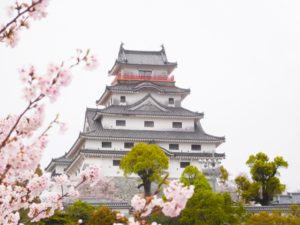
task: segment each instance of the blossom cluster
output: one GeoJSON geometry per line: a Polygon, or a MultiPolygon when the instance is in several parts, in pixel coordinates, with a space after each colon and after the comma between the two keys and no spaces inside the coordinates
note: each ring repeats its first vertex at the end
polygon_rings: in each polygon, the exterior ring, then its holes
{"type": "MultiPolygon", "coordinates": [[[[169,185],[165,187],[163,191],[164,195],[163,198],[159,198],[155,195],[150,197],[145,198],[140,195],[135,195],[131,201],[131,205],[134,209],[134,213],[135,217],[130,217],[128,220],[130,225],[141,225],[140,220],[150,215],[153,211],[157,210],[161,210],[164,215],[171,217],[177,217],[185,207],[188,200],[193,195],[194,191],[194,186],[185,187],[185,186],[177,180],[172,180],[169,185]]],[[[158,225],[154,221],[151,225],[158,225]]],[[[113,224],[116,225],[123,225],[118,223],[113,224]]]]}
{"type": "MultiPolygon", "coordinates": [[[[51,102],[56,100],[61,88],[68,85],[71,80],[71,69],[80,64],[95,68],[97,63],[94,56],[90,56],[89,51],[80,51],[70,62],[66,62],[59,64],[50,64],[47,71],[44,75],[38,72],[34,66],[27,67],[20,70],[20,77],[24,87],[23,95],[27,103],[27,107],[18,115],[9,115],[0,119],[0,224],[18,224],[20,219],[18,211],[21,209],[29,209],[28,217],[34,222],[42,218],[50,216],[58,209],[62,208],[62,200],[67,197],[74,197],[79,195],[76,189],[80,184],[97,183],[101,176],[98,168],[92,167],[83,172],[84,179],[71,184],[66,176],[59,176],[51,183],[48,176],[38,174],[38,167],[41,157],[48,143],[48,131],[53,125],[58,124],[61,126],[61,130],[65,130],[65,124],[60,122],[57,116],[42,133],[41,129],[43,125],[45,111],[44,100],[48,98],[51,102]],[[57,186],[60,193],[46,194],[45,189],[51,186],[57,186]],[[35,202],[38,197],[42,202],[35,202]]],[[[42,9],[31,10],[32,16],[41,17],[42,9]]]]}
{"type": "Polygon", "coordinates": [[[7,8],[7,13],[12,19],[4,25],[0,26],[0,42],[6,43],[9,47],[15,47],[19,39],[19,32],[23,29],[27,29],[30,27],[30,23],[31,19],[34,20],[39,20],[47,16],[46,9],[49,3],[49,0],[32,0],[30,1],[26,0],[21,1],[17,1],[12,5],[7,8]]]}

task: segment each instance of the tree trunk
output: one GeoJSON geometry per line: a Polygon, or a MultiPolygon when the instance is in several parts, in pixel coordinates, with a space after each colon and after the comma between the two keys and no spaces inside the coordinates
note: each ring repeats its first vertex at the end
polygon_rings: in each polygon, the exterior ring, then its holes
{"type": "Polygon", "coordinates": [[[151,196],[151,181],[148,179],[143,179],[144,192],[146,197],[151,196]]]}

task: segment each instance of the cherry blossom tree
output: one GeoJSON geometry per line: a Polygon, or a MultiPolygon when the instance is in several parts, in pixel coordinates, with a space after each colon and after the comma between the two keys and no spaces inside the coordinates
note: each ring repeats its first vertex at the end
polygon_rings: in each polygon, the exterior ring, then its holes
{"type": "MultiPolygon", "coordinates": [[[[45,127],[44,125],[45,109],[45,104],[56,101],[62,87],[68,86],[72,78],[71,72],[74,67],[82,65],[89,70],[96,68],[97,64],[97,60],[95,56],[90,54],[90,51],[77,50],[76,55],[69,60],[54,64],[50,64],[44,73],[37,71],[36,67],[32,65],[20,69],[20,78],[24,87],[23,90],[23,97],[27,105],[20,114],[14,115],[8,115],[0,119],[0,224],[16,224],[20,223],[20,217],[19,210],[26,210],[28,213],[28,218],[33,222],[52,215],[58,209],[62,209],[62,205],[63,199],[78,196],[77,188],[83,184],[95,184],[102,178],[98,167],[92,166],[86,169],[78,178],[76,183],[71,183],[66,175],[57,176],[51,181],[48,175],[39,175],[35,173],[38,167],[42,155],[47,145],[49,136],[48,131],[55,125],[59,125],[62,132],[65,128],[65,124],[59,121],[58,116],[45,127]],[[54,185],[58,187],[61,192],[46,192],[47,188],[54,185]]],[[[30,2],[24,0],[23,2],[17,2],[12,6],[9,7],[12,18],[4,25],[0,25],[0,42],[5,43],[9,46],[14,47],[17,43],[20,31],[24,28],[29,28],[29,24],[31,20],[37,20],[43,18],[47,15],[46,8],[48,4],[48,0],[33,0],[30,2]]],[[[21,221],[25,223],[30,221],[21,221]]]]}
{"type": "Polygon", "coordinates": [[[76,56],[71,59],[71,62],[63,62],[59,64],[50,64],[45,74],[39,73],[33,65],[20,70],[20,77],[24,86],[23,93],[23,97],[27,104],[24,110],[18,115],[8,115],[4,118],[0,118],[0,224],[18,224],[20,218],[18,210],[23,209],[29,209],[28,216],[32,221],[37,221],[45,217],[51,216],[55,210],[62,208],[62,200],[66,197],[74,197],[78,195],[77,188],[84,183],[97,183],[101,177],[99,172],[99,168],[92,166],[82,173],[78,180],[77,184],[73,185],[68,179],[66,175],[61,175],[50,181],[48,175],[38,176],[35,172],[39,164],[43,152],[47,146],[48,140],[48,132],[55,124],[60,126],[63,131],[65,125],[56,117],[46,128],[42,129],[45,112],[45,103],[50,102],[54,102],[57,98],[62,87],[67,86],[70,82],[72,77],[71,72],[72,68],[83,64],[89,69],[96,66],[95,58],[90,56],[89,51],[84,51],[78,50],[76,56]],[[53,183],[61,189],[60,193],[46,193],[45,190],[53,183]],[[41,202],[37,203],[33,200],[40,196],[41,202]]]}
{"type": "MultiPolygon", "coordinates": [[[[96,69],[98,63],[96,57],[90,54],[90,51],[77,50],[76,55],[69,60],[49,65],[46,71],[42,73],[32,64],[19,70],[23,88],[23,98],[27,103],[26,107],[19,114],[6,116],[0,119],[0,224],[25,224],[29,221],[20,221],[20,210],[25,210],[31,223],[52,215],[55,211],[63,208],[63,199],[77,197],[79,193],[77,189],[84,184],[94,185],[105,180],[101,175],[99,167],[91,166],[81,173],[76,183],[70,181],[66,175],[61,175],[51,179],[47,174],[41,175],[36,173],[42,155],[48,143],[49,131],[53,126],[58,125],[62,131],[65,130],[65,124],[60,121],[57,115],[48,125],[44,127],[45,105],[56,101],[62,88],[70,84],[72,77],[72,68],[83,65],[88,70],[96,69]],[[47,190],[53,186],[57,187],[57,192],[47,190]]],[[[193,186],[185,187],[177,181],[173,181],[164,188],[164,199],[157,197],[158,191],[154,195],[145,197],[140,195],[135,195],[131,202],[132,206],[135,210],[133,216],[129,218],[129,224],[137,225],[146,223],[144,219],[154,211],[161,210],[165,215],[173,217],[178,215],[185,206],[187,201],[193,195],[193,186]]],[[[30,27],[32,20],[38,20],[46,17],[49,0],[25,0],[16,2],[9,8],[10,20],[0,27],[0,42],[12,47],[17,45],[21,31],[30,27]]],[[[122,213],[116,216],[123,218],[122,213]]]]}

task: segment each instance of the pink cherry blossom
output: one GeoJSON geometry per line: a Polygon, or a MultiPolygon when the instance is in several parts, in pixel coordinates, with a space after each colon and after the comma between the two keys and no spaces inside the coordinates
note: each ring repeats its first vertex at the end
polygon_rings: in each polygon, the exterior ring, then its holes
{"type": "Polygon", "coordinates": [[[80,175],[81,180],[82,182],[84,181],[92,186],[96,185],[96,184],[102,177],[100,173],[100,169],[99,167],[95,165],[91,165],[83,171],[80,175]]]}
{"type": "Polygon", "coordinates": [[[63,174],[61,175],[55,176],[53,179],[56,184],[60,186],[67,185],[71,184],[70,183],[69,179],[68,179],[67,175],[63,174]]]}
{"type": "Polygon", "coordinates": [[[164,194],[167,200],[162,203],[162,211],[166,216],[175,217],[179,215],[180,213],[185,207],[188,200],[193,194],[194,190],[194,186],[185,187],[183,184],[176,180],[174,180],[170,182],[170,184],[165,188],[164,189],[164,194]]]}
{"type": "Polygon", "coordinates": [[[99,63],[96,56],[94,55],[89,55],[91,56],[87,56],[85,59],[85,68],[88,70],[93,70],[97,68],[99,63]]]}
{"type": "Polygon", "coordinates": [[[48,0],[33,0],[33,4],[37,4],[34,7],[33,6],[29,12],[29,15],[35,20],[39,20],[47,16],[47,12],[45,11],[47,6],[48,6],[49,2],[48,0]]]}
{"type": "Polygon", "coordinates": [[[30,180],[28,185],[27,186],[28,190],[30,191],[30,195],[33,197],[39,196],[47,187],[49,183],[49,177],[46,175],[40,176],[36,175],[35,174],[31,180],[30,180]]]}
{"type": "Polygon", "coordinates": [[[139,211],[143,210],[146,204],[146,199],[143,198],[138,195],[134,195],[134,196],[131,200],[131,206],[136,210],[134,211],[139,211]]]}

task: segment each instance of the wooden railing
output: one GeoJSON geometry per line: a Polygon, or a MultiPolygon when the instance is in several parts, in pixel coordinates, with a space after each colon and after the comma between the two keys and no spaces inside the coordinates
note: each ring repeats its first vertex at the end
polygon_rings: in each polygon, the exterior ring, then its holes
{"type": "Polygon", "coordinates": [[[112,84],[114,84],[118,81],[122,80],[135,81],[149,81],[166,82],[175,82],[174,76],[172,75],[168,76],[164,75],[137,75],[125,74],[127,75],[122,74],[118,74],[113,81],[112,84]]]}

